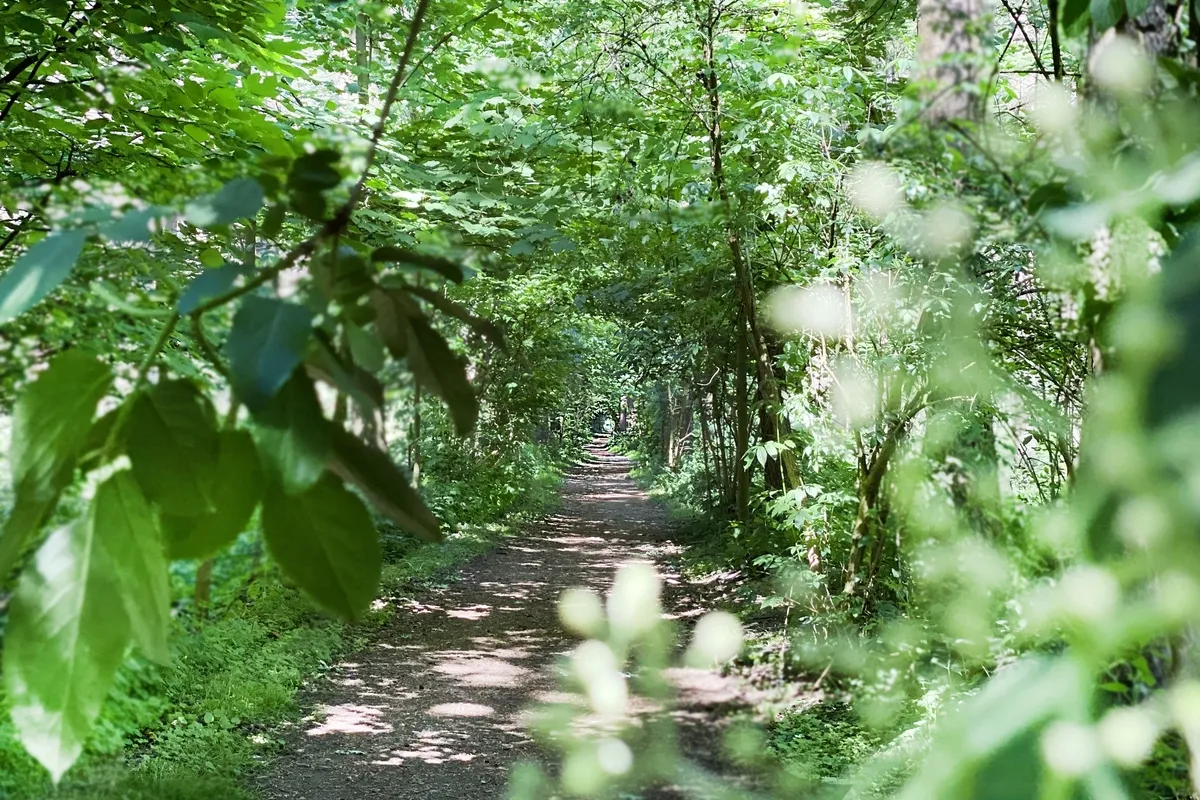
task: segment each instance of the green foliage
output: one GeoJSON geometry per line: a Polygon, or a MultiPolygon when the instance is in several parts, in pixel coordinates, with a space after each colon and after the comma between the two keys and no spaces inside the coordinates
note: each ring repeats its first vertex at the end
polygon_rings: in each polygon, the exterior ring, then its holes
{"type": "Polygon", "coordinates": [[[321,606],[346,618],[354,618],[374,599],[379,581],[381,558],[377,536],[369,513],[360,500],[330,475],[300,494],[288,495],[277,489],[268,491],[263,504],[263,534],[273,556],[285,573],[299,585],[321,606]]]}
{"type": "MultiPolygon", "coordinates": [[[[381,566],[385,551],[448,535],[447,554],[475,552],[470,525],[530,514],[547,504],[556,474],[597,424],[610,419],[660,493],[703,524],[704,557],[742,568],[797,631],[792,669],[811,668],[855,695],[855,709],[888,732],[915,702],[937,733],[897,798],[987,797],[989,777],[1012,768],[1011,797],[1128,796],[1122,769],[1155,786],[1171,785],[1172,748],[1153,744],[1164,730],[1196,746],[1196,690],[1176,642],[1192,630],[1198,589],[1194,549],[1196,231],[1194,12],[1136,0],[1063,0],[964,21],[952,45],[937,41],[933,4],[836,2],[802,7],[766,0],[637,5],[539,0],[528,4],[146,0],[82,5],[16,0],[0,8],[0,406],[12,408],[11,508],[0,536],[0,583],[15,587],[3,645],[5,693],[18,736],[57,779],[83,753],[110,752],[158,706],[138,692],[167,691],[171,730],[137,746],[160,754],[137,773],[165,796],[189,796],[196,771],[235,774],[252,752],[232,719],[282,714],[298,675],[335,646],[287,615],[277,652],[254,622],[199,624],[219,608],[286,606],[304,596],[347,620],[363,616],[380,585],[410,568],[381,566]],[[225,685],[224,670],[202,668],[201,642],[247,664],[278,664],[286,677],[235,702],[192,698],[193,687],[225,685]],[[143,657],[176,656],[156,677],[130,678],[129,644],[143,657]],[[174,573],[176,602],[198,625],[166,637],[174,573]],[[342,45],[357,26],[370,28],[370,64],[342,45]],[[259,548],[236,577],[224,573],[224,551],[259,548]],[[204,575],[184,558],[215,558],[215,588],[204,575]],[[367,505],[400,531],[378,536],[367,505]],[[947,118],[942,93],[962,107],[964,118],[947,118]],[[177,776],[151,765],[188,763],[177,776]]],[[[806,777],[833,778],[883,740],[826,709],[829,733],[806,777]]],[[[583,745],[562,778],[582,794],[609,789],[583,745]]],[[[803,713],[780,743],[818,735],[803,713]]]]}
{"type": "Polygon", "coordinates": [[[111,372],[96,360],[75,349],[60,355],[33,384],[14,410],[10,462],[13,490],[13,508],[0,535],[0,582],[9,574],[27,539],[49,516],[60,494],[70,482],[76,461],[88,440],[97,404],[108,390],[112,380],[111,372]]]}
{"type": "Polygon", "coordinates": [[[785,712],[771,727],[769,745],[781,762],[783,769],[799,778],[801,782],[818,789],[822,784],[849,778],[886,743],[886,738],[878,731],[864,725],[847,705],[834,702],[822,702],[798,711],[785,712]]]}

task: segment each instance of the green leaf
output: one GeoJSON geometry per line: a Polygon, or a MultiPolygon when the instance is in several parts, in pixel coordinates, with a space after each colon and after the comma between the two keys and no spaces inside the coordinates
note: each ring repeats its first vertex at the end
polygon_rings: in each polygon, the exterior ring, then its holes
{"type": "Polygon", "coordinates": [[[1136,19],[1146,12],[1150,5],[1150,0],[1125,0],[1125,6],[1128,17],[1132,19],[1136,19]]]}
{"type": "Polygon", "coordinates": [[[428,508],[416,491],[411,488],[411,480],[384,452],[366,445],[350,433],[338,428],[333,433],[333,453],[330,463],[330,470],[363,493],[379,512],[404,530],[431,541],[440,541],[440,522],[428,508]]]}
{"type": "Polygon", "coordinates": [[[1181,417],[1193,413],[1200,404],[1200,384],[1195,379],[1200,362],[1200,281],[1194,266],[1200,255],[1200,230],[1193,230],[1185,236],[1162,263],[1162,293],[1166,316],[1175,327],[1172,350],[1162,359],[1150,380],[1146,397],[1146,420],[1148,428],[1162,428],[1181,417]]]}
{"type": "Polygon", "coordinates": [[[277,490],[268,490],[263,506],[263,533],[270,552],[285,573],[320,606],[346,619],[356,619],[376,597],[382,564],[380,546],[370,514],[360,500],[343,486],[337,478],[328,474],[301,495],[287,495],[277,490]]]}
{"type": "Polygon", "coordinates": [[[56,231],[29,248],[0,279],[0,324],[8,322],[26,311],[52,291],[70,275],[80,255],[88,235],[85,230],[56,231]]]}
{"type": "Polygon", "coordinates": [[[270,207],[266,213],[261,231],[262,237],[266,239],[273,239],[278,236],[281,231],[286,215],[286,207],[281,204],[277,204],[270,207]]]}
{"type": "Polygon", "coordinates": [[[214,269],[207,269],[200,273],[185,289],[178,301],[177,310],[180,315],[190,314],[203,304],[222,295],[232,289],[239,275],[246,272],[240,265],[227,264],[214,269]]]}
{"type": "Polygon", "coordinates": [[[251,436],[246,431],[225,431],[220,434],[219,455],[215,471],[211,477],[211,494],[215,501],[215,508],[211,513],[188,517],[163,514],[161,519],[167,552],[170,559],[198,559],[210,557],[235,540],[247,527],[260,499],[263,488],[263,478],[258,454],[251,436]]]}
{"type": "Polygon", "coordinates": [[[255,216],[264,203],[264,193],[260,184],[251,178],[240,178],[227,183],[215,194],[198,198],[187,204],[184,210],[187,221],[195,226],[204,228],[220,225],[226,225],[242,219],[255,216]]]}
{"type": "Polygon", "coordinates": [[[204,129],[192,123],[188,123],[182,126],[182,131],[190,138],[196,142],[202,144],[212,137],[210,133],[204,129]]]}
{"type": "Polygon", "coordinates": [[[442,257],[391,246],[377,248],[371,255],[371,260],[375,262],[394,263],[430,270],[454,282],[462,282],[464,275],[461,266],[450,260],[442,257]]]}
{"type": "Polygon", "coordinates": [[[409,345],[408,362],[417,381],[446,403],[458,435],[466,435],[473,428],[478,414],[478,400],[473,389],[466,376],[464,365],[459,357],[453,353],[443,338],[422,319],[409,318],[408,323],[412,334],[409,345]]]}
{"type": "Polygon", "coordinates": [[[507,342],[503,332],[499,327],[488,320],[475,316],[462,306],[438,293],[422,287],[406,287],[408,291],[427,301],[440,311],[467,324],[471,329],[503,350],[507,350],[507,342]]]}
{"type": "Polygon", "coordinates": [[[13,567],[31,533],[42,525],[57,502],[59,494],[72,479],[77,458],[88,440],[99,401],[109,391],[113,378],[110,368],[79,350],[69,350],[52,359],[47,369],[24,390],[13,411],[10,459],[14,492],[14,507],[0,535],[0,584],[13,567]]]}
{"type": "Polygon", "coordinates": [[[225,262],[224,258],[217,248],[207,248],[199,253],[199,261],[203,266],[214,269],[223,266],[225,262]]]}
{"type": "Polygon", "coordinates": [[[377,372],[383,368],[385,361],[385,354],[381,343],[378,338],[361,327],[352,323],[345,323],[344,328],[351,353],[356,361],[364,368],[371,372],[377,372]]]}
{"type": "MultiPolygon", "coordinates": [[[[408,355],[409,331],[406,318],[413,310],[405,308],[398,300],[398,294],[394,291],[377,290],[370,293],[369,298],[376,315],[376,330],[381,341],[394,358],[403,359],[408,355]]],[[[419,315],[419,308],[414,311],[419,315]]]]}
{"type": "Polygon", "coordinates": [[[318,481],[324,471],[331,447],[331,426],[325,418],[312,381],[303,370],[296,370],[289,380],[268,405],[254,414],[255,425],[254,436],[263,462],[274,481],[280,485],[286,494],[295,494],[305,491],[318,481]]]}
{"type": "Polygon", "coordinates": [[[118,220],[104,227],[102,231],[105,237],[115,243],[131,243],[148,242],[155,231],[155,224],[162,214],[155,206],[145,209],[133,209],[127,212],[118,220]]]}
{"type": "Polygon", "coordinates": [[[114,566],[133,640],[146,656],[162,664],[170,661],[167,643],[171,598],[167,564],[163,551],[163,545],[155,515],[130,471],[122,470],[112,476],[99,487],[92,503],[91,512],[94,526],[99,531],[114,566]]]}
{"type": "Polygon", "coordinates": [[[1090,0],[1064,0],[1061,9],[1061,23],[1064,30],[1074,27],[1077,23],[1086,18],[1089,10],[1090,0]]]}
{"type": "Polygon", "coordinates": [[[1124,9],[1124,0],[1090,0],[1089,11],[1097,32],[1101,33],[1113,27],[1119,22],[1124,9]]]}
{"type": "Polygon", "coordinates": [[[330,149],[321,149],[296,159],[289,173],[288,180],[288,187],[291,191],[305,193],[319,192],[336,187],[341,181],[341,175],[334,166],[340,161],[341,155],[338,151],[330,149]]]}
{"type": "Polygon", "coordinates": [[[329,348],[324,345],[313,350],[305,361],[305,368],[309,376],[326,384],[351,398],[359,407],[364,418],[372,418],[380,409],[384,402],[384,387],[374,375],[356,364],[345,364],[331,352],[329,348]]]}
{"type": "Polygon", "coordinates": [[[91,514],[51,534],[40,548],[19,583],[12,602],[3,651],[3,677],[11,708],[11,717],[22,745],[47,769],[55,783],[77,759],[100,712],[130,639],[130,626],[117,574],[118,569],[100,538],[108,532],[97,527],[91,514]]]}
{"type": "Polygon", "coordinates": [[[288,379],[303,357],[310,337],[313,318],[311,312],[301,306],[279,300],[255,296],[245,297],[235,317],[226,347],[231,369],[231,381],[239,399],[253,412],[263,410],[288,379]]]}
{"type": "Polygon", "coordinates": [[[127,402],[134,402],[122,431],[126,449],[131,460],[134,473],[147,497],[161,507],[165,514],[195,516],[211,513],[217,508],[209,478],[216,466],[219,452],[219,442],[214,410],[209,400],[190,380],[168,380],[160,383],[127,402]]]}
{"type": "Polygon", "coordinates": [[[117,409],[108,412],[99,418],[93,423],[79,452],[78,468],[86,472],[103,465],[121,454],[120,438],[113,439],[113,432],[120,416],[117,409]]]}

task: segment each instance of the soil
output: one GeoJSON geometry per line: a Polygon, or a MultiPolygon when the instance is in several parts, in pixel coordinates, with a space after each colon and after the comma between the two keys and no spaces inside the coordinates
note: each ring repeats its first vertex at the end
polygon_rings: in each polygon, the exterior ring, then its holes
{"type": "MultiPolygon", "coordinates": [[[[589,458],[570,472],[563,486],[561,508],[520,536],[467,564],[455,583],[398,600],[396,612],[372,644],[307,688],[301,700],[309,714],[284,734],[284,752],[261,776],[257,790],[268,800],[422,800],[505,798],[509,769],[518,761],[536,760],[553,769],[553,756],[538,749],[526,728],[528,708],[562,696],[554,671],[555,660],[579,644],[557,620],[557,598],[568,587],[583,586],[605,594],[619,565],[638,561],[654,564],[664,584],[663,607],[685,627],[706,610],[710,587],[684,581],[672,564],[681,548],[671,540],[672,525],[664,509],[652,502],[629,478],[630,460],[608,452],[599,441],[590,448],[589,458]]],[[[676,669],[670,674],[679,694],[671,713],[678,719],[684,755],[698,764],[726,772],[717,753],[730,710],[754,702],[740,683],[715,671],[676,669]]],[[[648,790],[644,797],[680,797],[681,786],[662,786],[648,790]]]]}

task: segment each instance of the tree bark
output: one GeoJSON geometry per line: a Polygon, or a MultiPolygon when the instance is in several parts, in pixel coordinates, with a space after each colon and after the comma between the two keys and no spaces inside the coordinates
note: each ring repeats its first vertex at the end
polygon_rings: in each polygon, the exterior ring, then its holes
{"type": "Polygon", "coordinates": [[[370,76],[369,65],[370,59],[369,42],[370,18],[364,13],[359,13],[356,20],[355,33],[355,42],[358,91],[359,103],[365,105],[369,103],[370,95],[370,76]]]}
{"type": "Polygon", "coordinates": [[[750,423],[747,359],[747,333],[743,314],[739,312],[735,348],[735,416],[734,449],[732,456],[734,475],[734,491],[736,514],[737,519],[748,523],[750,516],[750,475],[745,459],[749,445],[750,423]]]}
{"type": "Polygon", "coordinates": [[[918,0],[917,23],[920,96],[925,104],[925,118],[932,123],[966,120],[975,121],[983,115],[980,94],[971,88],[979,83],[981,59],[974,58],[982,49],[981,32],[982,0],[918,0]]]}

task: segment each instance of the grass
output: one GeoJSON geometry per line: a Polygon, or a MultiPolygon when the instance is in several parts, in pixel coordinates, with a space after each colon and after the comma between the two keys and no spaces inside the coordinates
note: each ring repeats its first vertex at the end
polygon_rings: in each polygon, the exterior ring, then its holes
{"type": "MultiPolygon", "coordinates": [[[[253,794],[245,789],[246,776],[271,757],[280,745],[273,732],[280,723],[297,715],[296,693],[306,679],[329,668],[340,656],[365,644],[390,611],[374,611],[354,627],[316,613],[300,594],[273,575],[253,580],[224,616],[196,630],[176,620],[171,666],[162,668],[134,658],[122,670],[83,757],[55,789],[45,773],[17,742],[4,699],[0,693],[0,796],[5,800],[209,800],[251,800],[253,794]]],[[[383,594],[450,582],[455,567],[492,547],[497,540],[514,532],[510,526],[469,526],[450,534],[442,544],[419,544],[384,530],[388,560],[383,569],[383,594]]]]}

